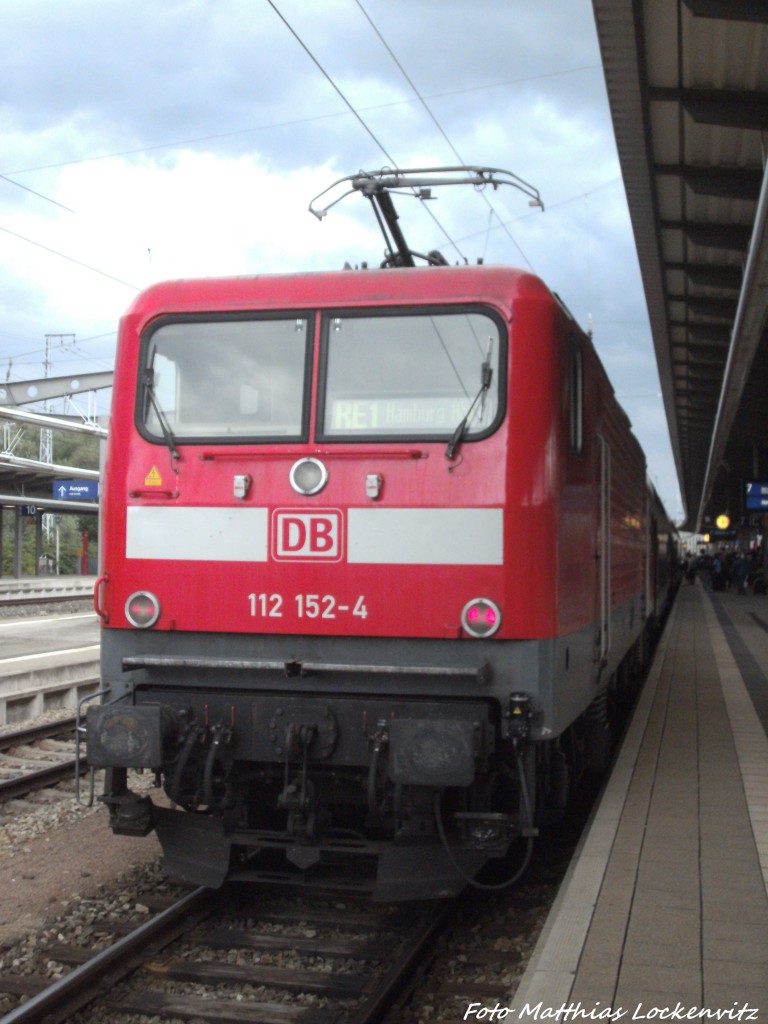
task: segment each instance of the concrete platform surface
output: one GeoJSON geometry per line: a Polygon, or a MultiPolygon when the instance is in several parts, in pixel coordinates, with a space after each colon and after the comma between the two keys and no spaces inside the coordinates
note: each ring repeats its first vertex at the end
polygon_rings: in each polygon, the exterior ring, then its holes
{"type": "Polygon", "coordinates": [[[508,1014],[507,1020],[768,1020],[768,679],[768,598],[707,592],[699,585],[682,585],[608,784],[578,850],[508,1014]]]}

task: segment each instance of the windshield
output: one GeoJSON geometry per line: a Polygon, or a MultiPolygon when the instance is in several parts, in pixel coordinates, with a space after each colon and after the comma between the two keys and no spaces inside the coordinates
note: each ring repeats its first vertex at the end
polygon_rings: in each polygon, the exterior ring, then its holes
{"type": "Polygon", "coordinates": [[[330,318],[326,332],[326,380],[321,399],[321,429],[323,438],[404,437],[415,439],[448,439],[474,404],[462,435],[468,440],[488,433],[495,423],[500,407],[499,395],[501,376],[499,372],[500,332],[496,319],[482,312],[427,313],[416,312],[406,315],[357,316],[349,315],[330,318]]]}
{"type": "Polygon", "coordinates": [[[303,440],[306,436],[305,392],[309,319],[293,317],[282,319],[241,319],[167,323],[154,330],[149,342],[146,365],[142,424],[150,436],[167,442],[169,433],[175,440],[212,439],[303,440]]]}

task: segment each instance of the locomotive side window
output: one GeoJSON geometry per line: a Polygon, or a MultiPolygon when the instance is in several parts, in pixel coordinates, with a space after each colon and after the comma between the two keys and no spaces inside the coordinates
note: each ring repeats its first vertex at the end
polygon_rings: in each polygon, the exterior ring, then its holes
{"type": "Polygon", "coordinates": [[[575,345],[571,348],[570,359],[569,402],[569,423],[571,448],[575,454],[580,455],[583,449],[583,356],[581,348],[575,345]]]}
{"type": "Polygon", "coordinates": [[[377,438],[448,439],[469,412],[463,435],[467,441],[488,435],[497,424],[502,408],[504,377],[499,368],[503,341],[500,324],[490,314],[475,312],[418,312],[371,316],[348,314],[329,317],[324,326],[324,377],[321,383],[319,424],[322,439],[348,439],[377,438]]]}
{"type": "Polygon", "coordinates": [[[301,440],[307,438],[306,375],[309,319],[292,317],[283,319],[231,319],[215,321],[167,322],[154,330],[146,343],[143,395],[139,423],[150,438],[163,441],[170,433],[175,440],[301,440]]]}

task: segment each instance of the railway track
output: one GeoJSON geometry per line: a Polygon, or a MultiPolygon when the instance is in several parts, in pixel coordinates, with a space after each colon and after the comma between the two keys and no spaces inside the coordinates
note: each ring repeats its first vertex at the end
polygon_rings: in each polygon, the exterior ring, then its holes
{"type": "Polygon", "coordinates": [[[33,976],[0,978],[0,990],[29,999],[5,1015],[0,1024],[61,1024],[65,1021],[121,1021],[121,1014],[144,1014],[156,1021],[187,1019],[228,1024],[257,1021],[268,1024],[370,1024],[383,1020],[388,1009],[402,994],[416,968],[446,928],[455,910],[452,902],[400,906],[375,904],[327,895],[314,898],[290,896],[232,884],[221,891],[193,890],[100,953],[73,946],[52,947],[45,955],[71,969],[55,983],[33,976]]]}
{"type": "Polygon", "coordinates": [[[5,733],[0,735],[0,804],[23,797],[33,791],[73,779],[75,771],[75,717],[69,717],[55,721],[5,733]]]}

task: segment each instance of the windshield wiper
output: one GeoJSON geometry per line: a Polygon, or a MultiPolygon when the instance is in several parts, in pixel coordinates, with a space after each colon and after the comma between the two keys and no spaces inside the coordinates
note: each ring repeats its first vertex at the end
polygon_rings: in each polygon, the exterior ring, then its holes
{"type": "Polygon", "coordinates": [[[154,369],[145,370],[144,381],[145,390],[159,423],[163,438],[174,460],[179,461],[180,457],[176,444],[174,436],[169,426],[164,413],[159,404],[155,393],[154,380],[154,369]]]}
{"type": "Polygon", "coordinates": [[[476,406],[489,390],[492,379],[492,369],[489,356],[481,365],[481,387],[469,407],[465,415],[454,431],[445,451],[445,458],[453,459],[466,431],[470,418],[476,406]]]}

